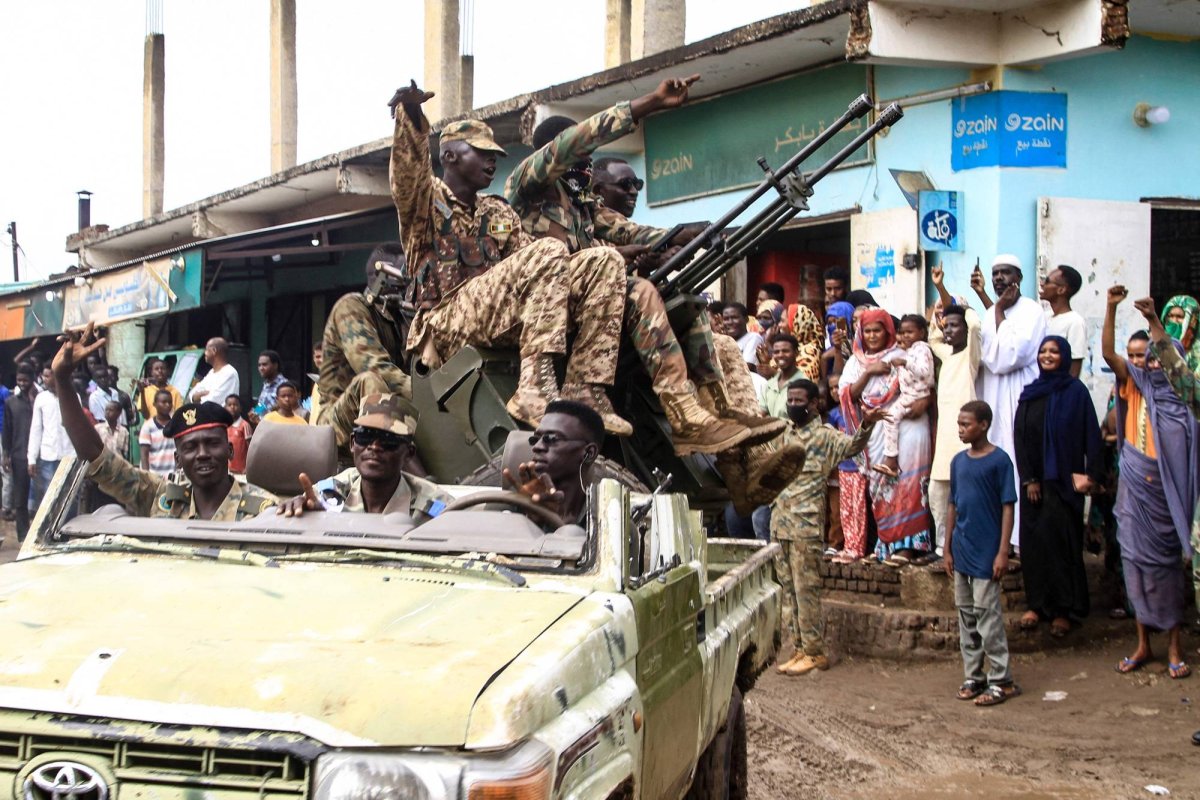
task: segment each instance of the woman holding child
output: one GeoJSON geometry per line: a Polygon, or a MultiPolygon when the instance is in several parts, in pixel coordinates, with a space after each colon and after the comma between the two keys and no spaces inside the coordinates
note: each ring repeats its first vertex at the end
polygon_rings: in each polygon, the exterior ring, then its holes
{"type": "MultiPolygon", "coordinates": [[[[931,437],[927,413],[928,397],[906,406],[901,391],[900,366],[893,363],[905,360],[906,352],[898,346],[893,320],[884,309],[868,308],[862,312],[851,358],[847,362],[839,384],[840,403],[849,433],[857,431],[865,409],[881,408],[896,417],[891,420],[897,445],[896,475],[889,475],[872,467],[886,464],[890,454],[888,425],[877,425],[859,464],[860,473],[867,476],[871,506],[876,523],[878,538],[876,557],[896,567],[931,549],[927,498],[927,488],[931,458],[931,437]]],[[[847,533],[846,550],[836,560],[844,563],[862,558],[866,541],[852,541],[847,533]]]]}
{"type": "Polygon", "coordinates": [[[1071,375],[1072,351],[1066,338],[1047,335],[1038,350],[1039,377],[1027,385],[1020,396],[1015,419],[1016,462],[1020,480],[1020,536],[1027,611],[1020,621],[1022,629],[1034,629],[1043,618],[1051,620],[1051,635],[1061,638],[1069,632],[1072,618],[1080,620],[1089,613],[1087,579],[1083,559],[1083,512],[1085,495],[1093,480],[1098,484],[1104,479],[1099,426],[1091,396],[1083,383],[1071,375]]]}

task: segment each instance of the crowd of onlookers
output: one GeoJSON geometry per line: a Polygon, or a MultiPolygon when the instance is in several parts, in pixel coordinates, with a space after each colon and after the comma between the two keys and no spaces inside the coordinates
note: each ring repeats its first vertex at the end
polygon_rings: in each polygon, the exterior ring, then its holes
{"type": "MultiPolygon", "coordinates": [[[[191,374],[178,377],[184,391],[172,381],[174,365],[156,357],[145,360],[141,377],[129,382],[130,394],[120,387],[120,370],[95,352],[72,376],[72,384],[88,421],[93,424],[106,448],[156,474],[168,477],[176,472],[175,441],[163,433],[174,412],[185,403],[219,399],[235,421],[227,431],[232,451],[230,470],[235,473],[245,473],[247,455],[254,431],[259,424],[306,424],[320,406],[314,382],[309,397],[302,397],[300,384],[282,375],[280,353],[268,349],[259,354],[257,366],[263,384],[251,409],[244,412],[239,372],[228,360],[228,344],[218,337],[205,344],[204,357],[210,369],[193,387],[191,374]]],[[[36,342],[17,355],[13,387],[0,383],[0,486],[0,517],[15,522],[19,542],[24,540],[34,514],[62,458],[75,454],[62,422],[48,354],[39,353],[36,342]]],[[[81,496],[82,510],[91,510],[114,501],[88,481],[81,496]]],[[[314,369],[320,370],[322,345],[316,344],[312,354],[314,369]]]]}
{"type": "MultiPolygon", "coordinates": [[[[1008,667],[999,585],[1005,573],[1022,571],[1027,608],[1018,625],[1031,630],[1045,624],[1051,636],[1066,637],[1091,611],[1083,552],[1102,548],[1124,591],[1109,615],[1137,617],[1140,642],[1135,653],[1116,666],[1121,673],[1137,669],[1151,656],[1149,632],[1168,631],[1168,672],[1173,679],[1190,675],[1178,638],[1185,608],[1185,563],[1192,555],[1189,533],[1200,487],[1200,452],[1193,384],[1200,367],[1200,343],[1196,336],[1200,306],[1193,297],[1174,297],[1157,316],[1151,299],[1136,301],[1148,330],[1137,331],[1118,355],[1114,341],[1115,309],[1124,297],[1123,287],[1110,289],[1102,357],[1116,378],[1106,414],[1098,414],[1090,391],[1078,378],[1089,347],[1085,320],[1070,304],[1084,282],[1078,271],[1063,264],[1040,280],[1039,301],[1021,295],[1022,268],[1018,257],[1002,254],[991,265],[991,293],[978,266],[970,279],[975,298],[950,296],[938,267],[931,272],[938,299],[923,315],[894,316],[865,291],[849,291],[848,276],[838,268],[824,273],[824,303],[788,303],[779,284],[762,285],[753,314],[742,304],[714,302],[710,307],[712,327],[735,338],[755,382],[762,412],[808,424],[807,406],[818,407],[823,423],[846,435],[839,445],[856,454],[817,476],[802,474],[797,482],[820,480],[825,490],[821,531],[824,558],[841,564],[868,561],[897,569],[922,567],[954,577],[967,677],[959,696],[989,706],[1016,693],[1008,667]],[[1161,369],[1177,351],[1186,369],[1161,369]]],[[[786,540],[771,517],[797,516],[786,492],[773,504],[741,517],[730,507],[725,515],[731,534],[786,540]]],[[[794,558],[781,569],[794,577],[795,617],[818,602],[819,578],[794,558]]],[[[796,633],[797,658],[780,669],[796,676],[828,663],[796,633]]],[[[819,517],[799,513],[800,529],[819,517]]]]}

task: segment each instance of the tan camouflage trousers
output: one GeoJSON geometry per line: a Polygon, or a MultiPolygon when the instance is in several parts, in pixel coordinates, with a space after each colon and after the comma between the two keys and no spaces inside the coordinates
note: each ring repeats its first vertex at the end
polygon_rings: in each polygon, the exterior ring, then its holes
{"type": "Polygon", "coordinates": [[[565,384],[598,384],[611,386],[615,380],[622,316],[625,309],[625,289],[626,273],[624,259],[613,247],[596,247],[584,249],[569,256],[565,265],[569,289],[568,314],[576,334],[567,366],[565,384]]]}
{"type": "Polygon", "coordinates": [[[330,425],[334,428],[336,442],[339,449],[348,449],[355,419],[360,415],[361,402],[363,398],[376,393],[385,394],[390,392],[388,385],[376,372],[368,371],[356,375],[337,399],[331,402],[323,401],[315,424],[330,425]]]}
{"type": "Polygon", "coordinates": [[[786,631],[791,629],[795,650],[811,657],[826,655],[820,594],[820,581],[819,567],[823,547],[820,534],[793,539],[778,539],[775,518],[780,515],[772,514],[771,539],[781,545],[782,552],[775,557],[775,565],[783,596],[781,626],[786,631]]]}
{"type": "Polygon", "coordinates": [[[662,298],[653,284],[641,277],[628,280],[625,308],[625,329],[635,350],[651,378],[654,392],[676,390],[690,378],[700,385],[722,381],[721,366],[716,359],[707,314],[699,315],[680,341],[671,328],[662,298]]]}
{"type": "Polygon", "coordinates": [[[465,282],[441,300],[433,309],[418,314],[409,336],[409,349],[431,367],[439,366],[467,345],[494,347],[518,346],[522,358],[546,354],[563,355],[567,348],[569,283],[562,263],[568,256],[566,245],[556,239],[546,238],[535,242],[496,264],[482,274],[465,282]]]}
{"type": "Polygon", "coordinates": [[[761,413],[757,395],[747,366],[740,349],[732,338],[724,334],[712,334],[712,340],[718,361],[721,367],[726,395],[732,409],[746,415],[756,416],[761,413]]]}

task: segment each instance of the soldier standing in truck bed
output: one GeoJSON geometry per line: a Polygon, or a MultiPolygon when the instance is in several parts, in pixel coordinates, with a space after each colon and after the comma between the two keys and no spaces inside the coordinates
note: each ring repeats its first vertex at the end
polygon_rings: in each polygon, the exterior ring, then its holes
{"type": "Polygon", "coordinates": [[[323,358],[317,383],[322,403],[314,423],[332,425],[339,450],[346,451],[362,399],[371,394],[394,394],[411,399],[411,380],[399,365],[403,362],[404,342],[399,305],[402,289],[398,279],[377,267],[388,267],[402,273],[405,267],[403,247],[397,241],[378,245],[367,259],[365,291],[343,295],[331,310],[324,329],[322,344],[323,358]]]}
{"type": "Polygon", "coordinates": [[[522,357],[517,392],[506,404],[511,416],[536,427],[548,403],[562,395],[584,402],[601,414],[608,432],[630,436],[633,427],[616,414],[605,391],[615,378],[623,299],[624,264],[598,251],[571,256],[563,244],[553,240],[535,242],[522,230],[519,218],[502,197],[480,193],[492,183],[497,155],[505,155],[486,124],[473,119],[453,123],[441,132],[440,147],[444,181],[433,174],[429,145],[430,126],[420,106],[433,95],[412,84],[396,91],[390,103],[395,120],[389,179],[412,277],[408,296],[418,310],[407,340],[408,350],[428,366],[437,367],[467,345],[490,347],[518,346],[522,357]],[[554,357],[566,355],[569,328],[568,299],[577,294],[576,338],[561,392],[554,369],[554,357]]]}

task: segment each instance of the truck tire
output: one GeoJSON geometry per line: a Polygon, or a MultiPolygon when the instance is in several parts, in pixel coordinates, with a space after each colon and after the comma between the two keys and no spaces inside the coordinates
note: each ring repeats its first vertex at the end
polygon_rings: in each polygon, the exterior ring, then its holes
{"type": "Polygon", "coordinates": [[[747,759],[745,711],[740,690],[734,686],[726,722],[700,757],[692,784],[686,795],[687,800],[745,800],[747,796],[747,759]]]}
{"type": "MultiPolygon", "coordinates": [[[[630,471],[616,462],[600,455],[592,466],[592,474],[595,480],[606,479],[614,479],[621,483],[632,491],[646,494],[650,490],[630,471]]],[[[479,467],[460,481],[461,485],[501,487],[501,456],[496,456],[486,464],[479,467]]]]}

